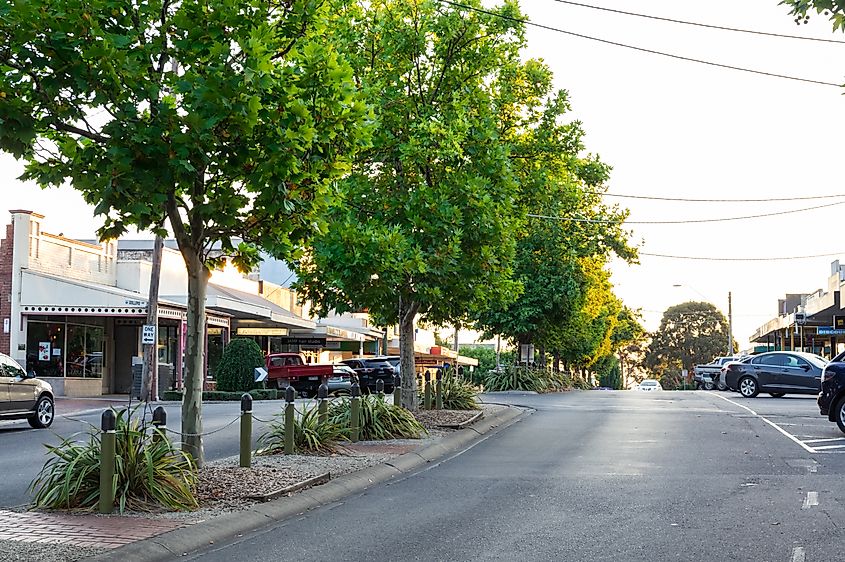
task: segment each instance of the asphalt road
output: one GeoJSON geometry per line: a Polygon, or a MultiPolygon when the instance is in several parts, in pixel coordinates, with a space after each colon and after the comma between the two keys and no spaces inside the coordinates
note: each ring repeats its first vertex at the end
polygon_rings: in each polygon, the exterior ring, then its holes
{"type": "Polygon", "coordinates": [[[545,395],[498,395],[487,399],[531,407],[536,411],[503,431],[489,435],[467,451],[407,477],[245,536],[231,544],[216,544],[193,558],[213,561],[289,559],[316,560],[613,560],[671,560],[826,561],[840,558],[845,544],[839,522],[845,520],[842,498],[845,465],[845,435],[818,414],[812,397],[743,400],[738,395],[712,392],[674,392],[648,393],[592,391],[545,395]]]}
{"type": "MultiPolygon", "coordinates": [[[[87,431],[92,428],[99,428],[101,415],[105,407],[83,414],[63,414],[58,401],[56,419],[49,430],[35,430],[30,428],[26,420],[0,422],[0,508],[25,505],[30,501],[28,486],[47,459],[44,444],[59,444],[63,438],[85,440],[87,431]]],[[[239,454],[239,428],[240,402],[215,402],[203,404],[204,433],[210,433],[204,439],[205,456],[208,461],[239,454]]],[[[253,403],[254,416],[267,421],[283,407],[284,401],[257,401],[253,403]]],[[[177,403],[165,403],[169,429],[176,431],[180,429],[181,409],[177,403]]],[[[256,420],[253,425],[254,447],[267,425],[256,420]]],[[[297,408],[301,408],[306,401],[297,400],[297,408]]],[[[179,435],[170,435],[172,440],[179,441],[179,435]]]]}

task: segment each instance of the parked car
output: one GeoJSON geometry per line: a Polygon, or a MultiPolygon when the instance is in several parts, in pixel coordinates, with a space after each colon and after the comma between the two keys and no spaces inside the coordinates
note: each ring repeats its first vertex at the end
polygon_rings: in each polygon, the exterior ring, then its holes
{"type": "Polygon", "coordinates": [[[840,430],[845,432],[845,351],[833,358],[822,370],[821,390],[817,400],[821,415],[827,416],[830,421],[836,422],[840,430]]]}
{"type": "Polygon", "coordinates": [[[377,356],[373,359],[383,360],[388,362],[394,369],[395,374],[400,374],[400,365],[401,361],[400,356],[396,355],[397,356],[377,356]]]}
{"type": "Polygon", "coordinates": [[[742,357],[729,356],[716,358],[708,364],[695,365],[694,370],[694,378],[697,388],[707,390],[712,390],[716,388],[723,391],[727,389],[723,382],[718,380],[722,366],[731,361],[738,361],[742,357]]]}
{"type": "Polygon", "coordinates": [[[650,379],[646,379],[641,382],[637,388],[640,391],[649,391],[647,392],[656,391],[662,391],[663,389],[661,384],[656,380],[650,379]]]}
{"type": "Polygon", "coordinates": [[[759,354],[743,362],[729,362],[723,367],[720,377],[731,390],[737,391],[746,398],[754,398],[761,392],[766,392],[775,397],[782,397],[786,394],[815,394],[819,392],[822,371],[828,361],[822,357],[811,353],[791,351],[776,351],[759,354]]]}
{"type": "Polygon", "coordinates": [[[51,385],[29,374],[12,358],[0,352],[0,385],[4,385],[7,390],[0,393],[0,419],[26,419],[32,428],[47,428],[52,424],[55,414],[54,397],[51,385]]]}
{"type": "Polygon", "coordinates": [[[353,381],[357,376],[354,370],[350,366],[337,364],[339,365],[333,365],[333,375],[328,379],[327,383],[329,395],[349,395],[351,392],[351,386],[353,381]]]}
{"type": "Polygon", "coordinates": [[[375,392],[377,379],[384,381],[384,389],[385,393],[389,393],[393,392],[394,382],[394,368],[390,363],[383,359],[367,357],[360,357],[341,361],[340,363],[353,369],[358,377],[362,393],[375,392]]]}
{"type": "Polygon", "coordinates": [[[279,389],[285,389],[290,385],[301,395],[309,397],[315,396],[320,385],[324,378],[333,376],[333,365],[327,365],[307,364],[300,353],[273,353],[266,356],[267,383],[269,387],[275,387],[279,389]]]}

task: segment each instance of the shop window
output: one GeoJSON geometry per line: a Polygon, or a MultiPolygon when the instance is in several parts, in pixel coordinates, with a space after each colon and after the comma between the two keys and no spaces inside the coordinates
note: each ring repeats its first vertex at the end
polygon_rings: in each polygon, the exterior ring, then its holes
{"type": "Polygon", "coordinates": [[[27,324],[27,355],[26,368],[28,372],[34,371],[39,377],[64,377],[64,349],[66,324],[56,322],[34,322],[30,320],[27,324]]]}
{"type": "Polygon", "coordinates": [[[104,330],[100,327],[69,324],[67,330],[67,347],[66,351],[67,365],[67,377],[101,378],[103,371],[103,358],[104,336],[104,330]]]}
{"type": "Polygon", "coordinates": [[[165,325],[159,325],[158,332],[158,341],[157,345],[158,353],[158,362],[161,364],[170,364],[175,365],[178,351],[178,347],[177,326],[165,325]]]}

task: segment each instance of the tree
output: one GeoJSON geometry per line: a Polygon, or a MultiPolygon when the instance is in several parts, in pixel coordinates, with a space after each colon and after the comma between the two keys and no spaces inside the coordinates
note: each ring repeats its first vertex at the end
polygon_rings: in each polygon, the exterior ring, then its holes
{"type": "Polygon", "coordinates": [[[650,369],[664,371],[677,365],[678,370],[685,369],[691,371],[695,365],[711,361],[714,357],[725,354],[728,335],[727,321],[722,313],[718,311],[714,305],[704,302],[688,302],[671,307],[664,312],[660,326],[653,335],[644,359],[644,366],[650,369]]]}
{"type": "Polygon", "coordinates": [[[832,24],[834,30],[845,31],[845,3],[840,0],[782,0],[780,3],[791,7],[791,15],[795,16],[795,24],[808,23],[810,17],[810,13],[814,11],[819,14],[828,17],[832,24]]]}
{"type": "Polygon", "coordinates": [[[185,391],[182,413],[183,448],[203,463],[201,410],[206,288],[210,270],[227,258],[243,269],[257,262],[259,246],[279,258],[295,257],[304,242],[324,225],[321,213],[331,196],[331,184],[349,170],[348,157],[361,143],[367,109],[357,101],[350,67],[326,39],[327,8],[320,0],[297,0],[283,3],[252,0],[156,0],[134,3],[115,0],[70,0],[58,3],[41,0],[13,0],[0,6],[0,148],[27,162],[23,177],[48,187],[70,182],[103,219],[100,238],[116,238],[130,226],[163,234],[168,221],[188,271],[188,326],[185,391]]]}
{"type": "Polygon", "coordinates": [[[260,347],[254,340],[247,338],[233,338],[225,348],[216,369],[217,390],[232,392],[245,392],[257,388],[261,388],[263,384],[255,382],[254,373],[255,368],[265,366],[264,355],[260,347]]]}
{"type": "Polygon", "coordinates": [[[533,96],[528,111],[520,110],[522,125],[509,130],[512,165],[519,188],[518,204],[523,214],[534,215],[516,234],[517,244],[514,265],[515,276],[524,288],[516,300],[503,306],[483,311],[478,318],[478,325],[488,333],[503,334],[518,343],[535,343],[553,350],[561,335],[562,326],[578,322],[577,314],[585,304],[589,283],[597,278],[585,272],[586,260],[598,259],[603,267],[607,256],[615,254],[629,261],[635,261],[635,251],[627,245],[628,234],[620,228],[628,212],[602,204],[601,196],[611,169],[597,157],[585,152],[584,131],[580,122],[570,119],[571,107],[566,91],[554,91],[551,71],[538,61],[529,61],[519,69],[514,82],[533,96]]]}
{"type": "MultiPolygon", "coordinates": [[[[519,10],[510,2],[491,11],[504,17],[464,10],[436,2],[417,0],[377,0],[360,3],[344,21],[355,21],[355,28],[337,31],[349,42],[356,80],[375,107],[377,124],[371,148],[361,153],[350,176],[341,183],[342,198],[330,209],[331,227],[297,264],[298,288],[317,305],[321,314],[365,308],[383,324],[399,324],[401,365],[404,407],[417,410],[414,370],[414,317],[434,325],[454,324],[473,312],[512,297],[518,287],[510,274],[514,243],[511,233],[522,220],[512,205],[517,193],[504,134],[518,118],[504,109],[521,107],[518,90],[510,85],[524,42],[519,10]]],[[[467,0],[467,5],[480,6],[478,0],[467,0]]]]}

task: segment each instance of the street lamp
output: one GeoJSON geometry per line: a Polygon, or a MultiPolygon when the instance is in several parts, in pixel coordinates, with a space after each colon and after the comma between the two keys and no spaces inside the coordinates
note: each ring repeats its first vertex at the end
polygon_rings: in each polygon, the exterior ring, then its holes
{"type": "MultiPolygon", "coordinates": [[[[729,290],[728,295],[728,351],[727,356],[733,356],[733,341],[732,318],[732,294],[729,290]]],[[[689,288],[706,300],[711,303],[711,299],[704,295],[692,286],[684,284],[673,284],[673,287],[677,288],[684,287],[689,288]]]]}

